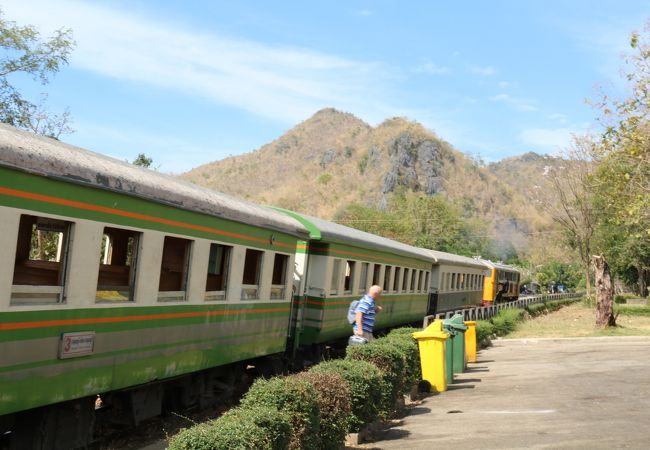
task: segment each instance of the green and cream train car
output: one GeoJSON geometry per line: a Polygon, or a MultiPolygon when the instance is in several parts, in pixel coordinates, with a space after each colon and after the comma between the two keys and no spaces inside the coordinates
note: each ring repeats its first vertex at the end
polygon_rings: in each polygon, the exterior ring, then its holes
{"type": "Polygon", "coordinates": [[[481,260],[434,250],[427,250],[434,260],[432,269],[428,315],[462,308],[479,306],[482,304],[484,284],[484,276],[487,269],[481,260]]]}
{"type": "Polygon", "coordinates": [[[211,383],[218,374],[209,370],[216,367],[232,369],[236,362],[285,352],[292,301],[292,282],[297,244],[309,240],[309,233],[300,223],[282,213],[233,198],[47,138],[40,137],[0,125],[0,309],[0,435],[11,429],[13,448],[74,448],[90,442],[97,394],[102,394],[104,405],[114,400],[137,421],[160,413],[164,389],[158,381],[194,374],[174,388],[188,391],[182,397],[191,402],[194,388],[211,383]],[[56,433],[54,429],[65,422],[65,433],[56,433]]]}
{"type": "Polygon", "coordinates": [[[360,299],[371,285],[379,285],[384,289],[378,304],[382,306],[382,311],[376,315],[375,331],[403,324],[420,323],[426,313],[432,258],[427,251],[345,226],[316,218],[285,211],[305,226],[310,232],[309,240],[300,247],[297,261],[296,280],[301,306],[296,333],[300,347],[317,346],[341,340],[346,341],[351,334],[351,326],[347,321],[347,310],[352,300],[360,299]]]}

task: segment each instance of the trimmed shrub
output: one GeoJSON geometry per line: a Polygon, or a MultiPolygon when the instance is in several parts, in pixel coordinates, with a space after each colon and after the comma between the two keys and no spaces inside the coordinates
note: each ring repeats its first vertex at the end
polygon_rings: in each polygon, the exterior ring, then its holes
{"type": "Polygon", "coordinates": [[[244,450],[251,449],[282,450],[288,447],[292,431],[289,416],[285,413],[270,407],[255,407],[251,408],[235,408],[226,413],[217,420],[196,425],[179,433],[170,439],[168,450],[222,450],[239,449],[244,450]]]}
{"type": "Polygon", "coordinates": [[[334,372],[340,375],[346,382],[348,386],[351,411],[350,422],[350,430],[357,433],[363,425],[373,422],[377,419],[382,398],[382,394],[385,390],[384,383],[378,368],[372,364],[365,361],[351,360],[330,360],[318,364],[309,369],[310,373],[321,373],[334,372]]]}
{"type": "Polygon", "coordinates": [[[400,350],[385,339],[377,339],[365,345],[350,346],[347,350],[346,359],[367,361],[373,364],[379,369],[387,389],[383,391],[382,402],[380,408],[380,416],[384,417],[388,417],[393,410],[397,399],[401,394],[404,388],[405,359],[400,350]]]}
{"type": "Polygon", "coordinates": [[[625,296],[621,295],[615,295],[614,298],[614,302],[617,304],[625,304],[627,303],[627,299],[625,296]]]}
{"type": "Polygon", "coordinates": [[[303,372],[293,376],[311,384],[316,392],[320,411],[320,449],[343,449],[346,436],[349,431],[351,423],[351,410],[348,385],[339,373],[333,372],[303,372]]]}
{"type": "Polygon", "coordinates": [[[319,410],[316,392],[309,382],[294,377],[276,377],[269,379],[257,379],[242,399],[241,404],[242,408],[253,408],[257,406],[263,406],[274,407],[290,415],[292,426],[292,434],[289,448],[296,449],[318,449],[319,417],[319,410]]]}
{"type": "MultiPolygon", "coordinates": [[[[392,345],[396,346],[403,356],[405,360],[405,370],[402,394],[408,393],[412,387],[417,385],[422,379],[420,356],[418,344],[416,340],[411,335],[412,333],[420,330],[408,328],[409,332],[389,333],[384,339],[392,345]]],[[[399,329],[393,331],[403,330],[405,329],[399,329]]]]}
{"type": "Polygon", "coordinates": [[[504,309],[490,319],[494,327],[494,332],[499,336],[503,336],[516,330],[517,323],[522,320],[524,314],[524,310],[512,308],[513,309],[504,309]]]}
{"type": "Polygon", "coordinates": [[[476,327],[477,341],[479,345],[481,345],[494,335],[494,326],[490,321],[486,320],[480,320],[476,322],[476,327]]]}
{"type": "Polygon", "coordinates": [[[526,311],[532,316],[538,316],[547,312],[548,308],[546,303],[539,303],[535,304],[531,304],[525,307],[526,311]]]}

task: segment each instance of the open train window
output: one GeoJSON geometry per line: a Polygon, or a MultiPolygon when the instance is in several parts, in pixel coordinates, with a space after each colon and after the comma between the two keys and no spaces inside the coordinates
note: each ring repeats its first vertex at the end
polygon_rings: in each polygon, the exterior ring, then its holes
{"type": "Polygon", "coordinates": [[[423,287],[425,292],[428,292],[429,290],[429,280],[430,272],[426,271],[424,274],[424,285],[423,287]]]}
{"type": "Polygon", "coordinates": [[[378,264],[374,264],[373,271],[372,281],[372,285],[378,285],[380,280],[381,268],[382,266],[378,264]]]}
{"type": "Polygon", "coordinates": [[[421,269],[419,272],[417,291],[421,292],[424,279],[424,273],[421,269]]]}
{"type": "Polygon", "coordinates": [[[274,257],[274,261],[272,277],[271,290],[270,298],[273,300],[281,300],[285,298],[288,262],[290,257],[287,255],[276,253],[274,257]]]}
{"type": "Polygon", "coordinates": [[[187,282],[191,248],[192,241],[185,239],[168,236],[165,236],[164,241],[160,277],[158,299],[160,301],[182,301],[186,299],[186,286],[187,282]]]}
{"type": "Polygon", "coordinates": [[[394,292],[400,292],[400,284],[401,278],[400,280],[401,268],[399,267],[395,267],[395,270],[393,288],[394,292]]]}
{"type": "Polygon", "coordinates": [[[138,252],[138,245],[141,234],[134,231],[115,228],[105,227],[102,241],[101,254],[96,295],[96,301],[100,302],[127,301],[133,301],[138,252]]]}
{"type": "Polygon", "coordinates": [[[68,245],[72,223],[66,221],[29,215],[21,215],[18,233],[11,299],[11,304],[37,304],[60,303],[64,302],[64,292],[68,245]]]}
{"type": "Polygon", "coordinates": [[[232,247],[213,243],[210,246],[206,286],[206,290],[204,299],[207,301],[222,300],[226,300],[227,283],[232,247]]]}
{"type": "Polygon", "coordinates": [[[354,278],[355,271],[355,267],[356,261],[347,260],[346,263],[346,269],[344,283],[344,293],[349,294],[352,292],[352,286],[354,278]]]}
{"type": "Polygon", "coordinates": [[[363,294],[364,294],[369,286],[367,286],[368,275],[369,267],[369,263],[362,263],[361,265],[360,280],[358,291],[358,293],[363,294]]]}
{"type": "Polygon", "coordinates": [[[416,281],[417,273],[418,271],[414,269],[411,269],[411,281],[409,286],[409,290],[412,292],[415,291],[416,287],[416,281]]]}
{"type": "Polygon", "coordinates": [[[329,290],[330,295],[338,295],[338,287],[340,278],[341,268],[341,259],[333,259],[330,288],[330,292],[329,290]]]}
{"type": "Polygon", "coordinates": [[[259,286],[263,255],[262,251],[251,249],[246,249],[244,265],[244,271],[242,281],[242,289],[241,300],[258,299],[259,297],[259,286]]]}
{"type": "Polygon", "coordinates": [[[383,290],[386,293],[390,292],[390,284],[392,272],[392,267],[387,265],[385,268],[385,273],[384,277],[383,290]]]}
{"type": "Polygon", "coordinates": [[[406,292],[405,293],[409,291],[409,286],[408,284],[410,279],[409,275],[409,271],[412,270],[408,268],[404,268],[404,273],[402,285],[402,292],[406,292]]]}

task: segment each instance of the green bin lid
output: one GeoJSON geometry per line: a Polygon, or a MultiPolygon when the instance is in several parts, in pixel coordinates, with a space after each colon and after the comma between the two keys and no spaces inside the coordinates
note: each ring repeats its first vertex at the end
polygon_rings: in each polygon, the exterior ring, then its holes
{"type": "Polygon", "coordinates": [[[446,329],[460,331],[466,331],[467,327],[464,322],[462,314],[455,314],[451,319],[445,319],[443,323],[445,328],[446,329]]]}

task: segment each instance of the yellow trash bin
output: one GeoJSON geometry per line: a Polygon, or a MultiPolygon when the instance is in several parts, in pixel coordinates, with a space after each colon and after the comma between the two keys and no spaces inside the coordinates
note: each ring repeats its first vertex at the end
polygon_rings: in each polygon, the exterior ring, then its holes
{"type": "Polygon", "coordinates": [[[464,321],[465,325],[468,327],[465,333],[465,349],[467,360],[467,362],[476,362],[477,358],[477,352],[476,329],[476,321],[464,321]]]}
{"type": "Polygon", "coordinates": [[[442,331],[442,321],[435,321],[423,331],[413,333],[412,336],[418,341],[423,379],[429,382],[432,388],[439,392],[444,392],[447,388],[445,373],[445,342],[449,335],[442,331]]]}

